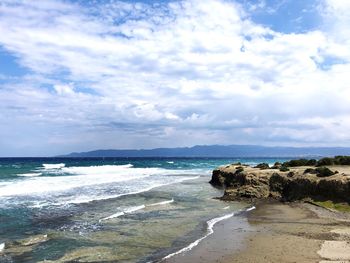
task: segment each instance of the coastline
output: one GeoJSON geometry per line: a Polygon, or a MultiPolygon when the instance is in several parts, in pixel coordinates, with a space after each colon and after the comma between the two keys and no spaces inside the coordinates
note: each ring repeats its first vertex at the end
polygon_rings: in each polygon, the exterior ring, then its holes
{"type": "Polygon", "coordinates": [[[220,263],[239,262],[341,262],[350,262],[350,215],[332,211],[306,203],[283,203],[275,201],[261,201],[256,205],[256,209],[247,213],[219,222],[214,228],[214,233],[190,251],[185,252],[163,261],[168,263],[187,262],[216,262],[220,263]]]}
{"type": "Polygon", "coordinates": [[[213,227],[213,233],[198,239],[200,242],[189,250],[181,251],[181,250],[169,255],[158,262],[167,263],[186,263],[199,262],[203,263],[222,262],[231,258],[233,252],[238,251],[244,248],[244,241],[250,231],[254,231],[253,227],[249,224],[247,215],[249,211],[238,211],[237,214],[216,223],[213,227]]]}

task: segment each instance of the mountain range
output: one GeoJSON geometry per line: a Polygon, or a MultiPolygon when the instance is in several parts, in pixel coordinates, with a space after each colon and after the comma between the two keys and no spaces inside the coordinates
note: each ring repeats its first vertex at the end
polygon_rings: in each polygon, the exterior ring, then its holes
{"type": "Polygon", "coordinates": [[[118,149],[96,150],[85,152],[74,152],[66,155],[62,155],[58,157],[218,157],[216,158],[223,157],[300,157],[325,156],[346,155],[350,155],[350,147],[276,147],[253,145],[198,145],[191,147],[166,148],[144,149],[118,149]]]}

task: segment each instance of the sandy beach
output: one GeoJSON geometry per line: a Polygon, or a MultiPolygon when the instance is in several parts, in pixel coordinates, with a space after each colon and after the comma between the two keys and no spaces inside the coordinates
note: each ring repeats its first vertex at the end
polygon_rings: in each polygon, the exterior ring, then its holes
{"type": "Polygon", "coordinates": [[[175,256],[165,261],[168,262],[219,262],[223,263],[236,262],[350,262],[350,216],[339,212],[334,212],[306,203],[293,203],[285,204],[277,202],[265,202],[257,204],[256,209],[244,215],[235,217],[218,223],[214,228],[215,232],[192,250],[175,256]]]}

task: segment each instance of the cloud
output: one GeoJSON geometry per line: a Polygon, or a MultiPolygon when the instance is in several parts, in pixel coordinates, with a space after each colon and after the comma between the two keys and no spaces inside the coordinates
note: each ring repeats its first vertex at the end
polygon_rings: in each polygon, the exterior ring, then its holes
{"type": "Polygon", "coordinates": [[[62,152],[115,147],[130,148],[219,143],[241,143],[311,145],[350,145],[350,136],[339,131],[349,127],[350,93],[348,73],[350,69],[350,33],[345,25],[349,24],[348,5],[340,1],[326,1],[318,7],[325,20],[318,29],[301,33],[282,33],[252,21],[249,14],[257,8],[269,8],[264,0],[247,9],[242,5],[233,1],[216,0],[161,2],[153,4],[115,1],[101,2],[76,2],[49,0],[39,2],[2,0],[0,6],[0,45],[17,58],[18,63],[28,71],[19,81],[4,81],[0,86],[0,120],[4,126],[0,135],[13,139],[0,154],[23,151],[27,154],[57,154],[62,152]],[[26,131],[27,135],[10,133],[14,129],[26,131]],[[43,150],[53,145],[54,150],[43,150]]]}
{"type": "Polygon", "coordinates": [[[59,85],[61,84],[58,84],[54,85],[54,88],[58,95],[72,95],[76,92],[74,92],[74,88],[71,84],[67,84],[59,85]]]}

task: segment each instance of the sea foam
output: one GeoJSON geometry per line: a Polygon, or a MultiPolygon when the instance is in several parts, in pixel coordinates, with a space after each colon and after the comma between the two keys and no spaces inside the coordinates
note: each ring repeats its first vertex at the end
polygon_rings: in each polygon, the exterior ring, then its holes
{"type": "Polygon", "coordinates": [[[44,169],[59,169],[65,167],[65,164],[63,163],[59,163],[57,164],[43,164],[44,169]]]}
{"type": "Polygon", "coordinates": [[[155,167],[151,168],[136,168],[129,164],[126,165],[77,166],[73,167],[55,166],[60,168],[42,170],[42,176],[35,176],[31,174],[24,175],[20,180],[5,181],[0,183],[0,197],[8,199],[8,202],[3,202],[3,205],[13,205],[25,203],[27,205],[34,208],[39,208],[52,205],[57,206],[86,203],[97,200],[104,200],[148,191],[154,188],[197,178],[200,176],[190,176],[199,173],[195,170],[174,170],[155,167]],[[56,176],[50,176],[51,174],[56,176]]]}
{"type": "Polygon", "coordinates": [[[42,173],[25,173],[23,174],[17,174],[17,176],[26,177],[34,177],[42,175],[42,173]]]}
{"type": "Polygon", "coordinates": [[[5,243],[1,243],[0,246],[0,252],[2,252],[5,248],[5,243]]]}
{"type": "Polygon", "coordinates": [[[110,219],[116,218],[129,213],[133,213],[134,212],[145,208],[145,205],[139,205],[141,206],[130,207],[121,212],[116,213],[104,218],[100,219],[99,222],[110,219]]]}
{"type": "Polygon", "coordinates": [[[170,199],[172,200],[161,201],[163,202],[154,203],[147,206],[153,206],[164,205],[169,204],[174,202],[174,199],[170,199]]]}
{"type": "Polygon", "coordinates": [[[65,174],[69,174],[70,175],[54,176],[45,176],[35,177],[13,182],[9,181],[0,186],[0,196],[10,196],[27,195],[59,191],[63,191],[79,187],[112,183],[125,181],[147,177],[154,175],[175,174],[179,171],[173,170],[168,170],[160,168],[134,168],[130,165],[107,165],[103,166],[77,167],[61,167],[61,171],[65,174]]]}
{"type": "Polygon", "coordinates": [[[127,208],[121,212],[118,212],[107,217],[100,219],[99,222],[100,222],[111,219],[116,218],[122,216],[126,214],[135,212],[139,210],[141,210],[147,207],[151,207],[156,206],[169,204],[174,202],[174,199],[170,199],[172,200],[161,201],[163,202],[154,203],[147,205],[143,205],[131,207],[127,208]]]}

